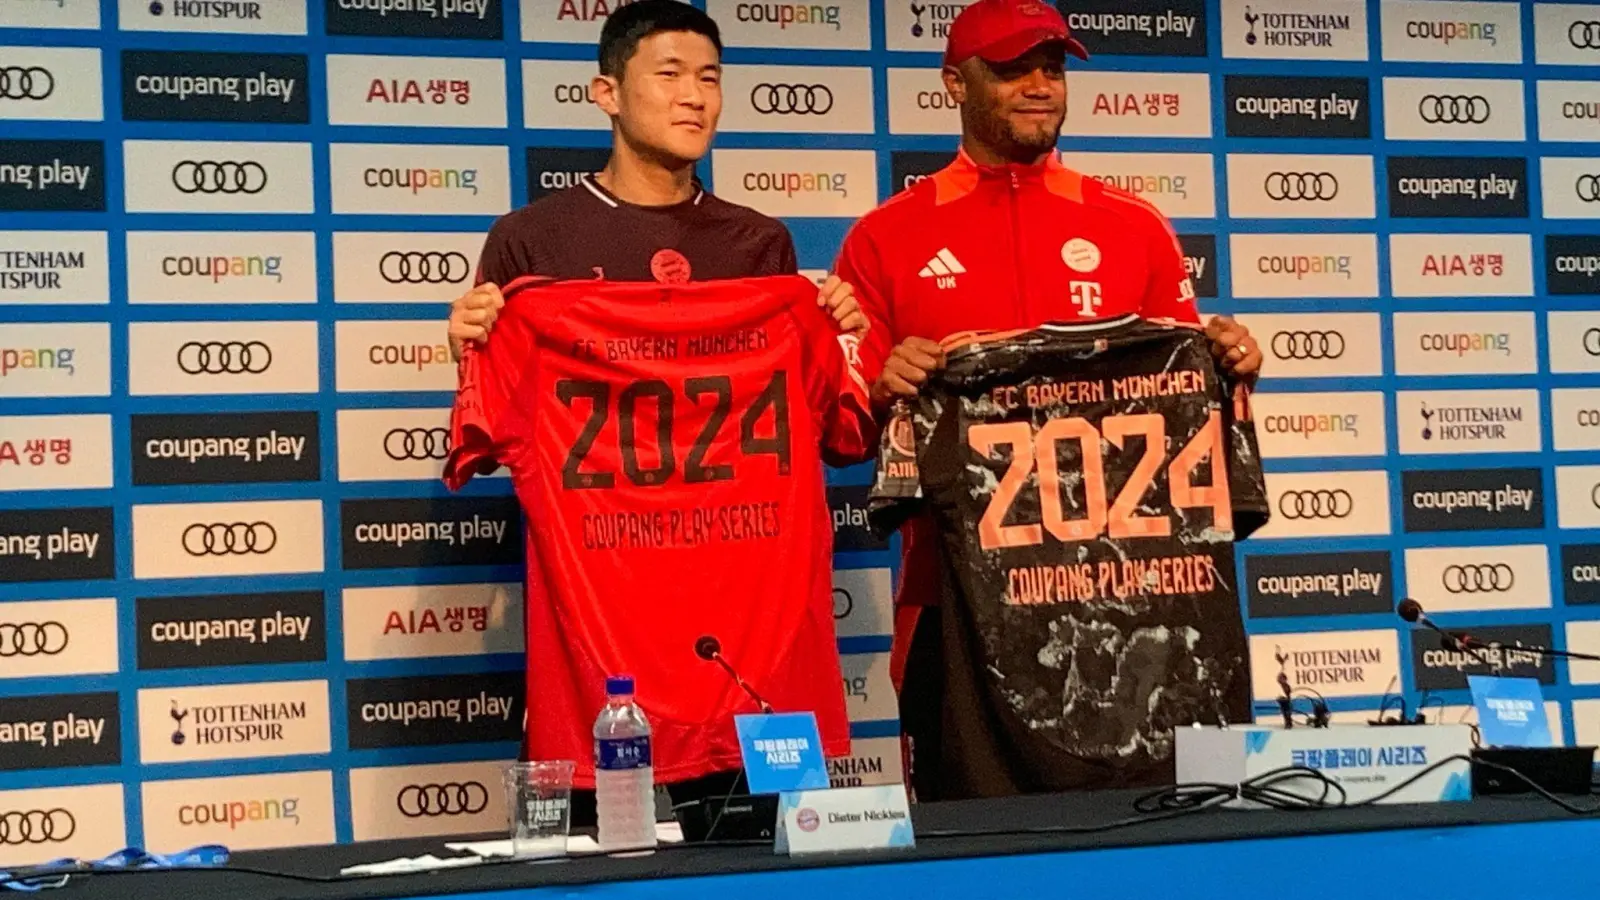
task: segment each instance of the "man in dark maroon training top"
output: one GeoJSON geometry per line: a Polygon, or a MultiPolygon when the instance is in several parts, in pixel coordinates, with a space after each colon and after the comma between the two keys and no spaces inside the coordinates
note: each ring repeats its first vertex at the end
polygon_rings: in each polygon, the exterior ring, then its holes
{"type": "MultiPolygon", "coordinates": [[[[783,223],[755,211],[722,200],[705,191],[693,174],[695,165],[709,150],[722,108],[719,28],[705,13],[675,0],[639,0],[612,13],[605,23],[599,47],[600,74],[591,82],[592,97],[613,120],[613,152],[605,169],[499,219],[491,229],[480,260],[477,286],[453,302],[449,325],[450,344],[458,358],[462,341],[485,341],[504,302],[499,287],[522,275],[673,283],[796,273],[797,261],[792,238],[783,223]]],[[[818,298],[845,331],[866,326],[849,285],[834,277],[826,282],[818,298]]]]}
{"type": "MultiPolygon", "coordinates": [[[[797,273],[797,259],[791,235],[780,221],[710,195],[694,176],[694,166],[709,150],[722,108],[719,29],[705,13],[677,0],[639,0],[612,13],[604,25],[599,46],[599,72],[590,85],[595,103],[612,118],[613,151],[605,169],[495,221],[478,262],[477,285],[453,303],[449,323],[450,348],[459,360],[463,342],[486,342],[505,301],[500,288],[521,276],[676,283],[797,273]]],[[[828,308],[842,331],[857,331],[867,325],[849,285],[832,276],[823,286],[817,302],[828,308]]],[[[667,786],[675,802],[730,794],[737,785],[737,771],[667,786]]],[[[594,824],[593,791],[573,791],[572,824],[594,824]]]]}

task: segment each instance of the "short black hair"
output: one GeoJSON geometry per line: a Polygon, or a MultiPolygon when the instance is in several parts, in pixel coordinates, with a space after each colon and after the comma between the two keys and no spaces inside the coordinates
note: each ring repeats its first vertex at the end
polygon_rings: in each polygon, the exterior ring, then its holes
{"type": "Polygon", "coordinates": [[[678,0],[637,0],[610,13],[603,26],[598,49],[600,74],[620,78],[627,63],[635,54],[640,42],[651,35],[664,32],[689,32],[703,35],[714,44],[720,57],[723,49],[719,29],[714,20],[704,12],[678,0]]]}

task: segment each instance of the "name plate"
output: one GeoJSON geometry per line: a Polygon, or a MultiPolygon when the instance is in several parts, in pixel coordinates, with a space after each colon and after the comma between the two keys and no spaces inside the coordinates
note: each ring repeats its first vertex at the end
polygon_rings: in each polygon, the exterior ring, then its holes
{"type": "Polygon", "coordinates": [[[914,847],[915,843],[907,796],[902,783],[881,786],[783,792],[780,796],[775,852],[791,856],[864,850],[914,847]]]}

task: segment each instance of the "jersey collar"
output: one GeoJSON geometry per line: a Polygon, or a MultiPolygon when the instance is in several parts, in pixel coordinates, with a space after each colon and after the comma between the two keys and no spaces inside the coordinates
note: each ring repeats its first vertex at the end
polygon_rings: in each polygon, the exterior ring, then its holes
{"type": "Polygon", "coordinates": [[[972,194],[986,184],[997,184],[1014,177],[1021,183],[1039,183],[1051,193],[1073,202],[1082,202],[1082,183],[1085,176],[1063,165],[1058,152],[1049,153],[1041,163],[1031,165],[1009,164],[998,166],[984,166],[977,163],[961,148],[953,162],[933,176],[936,188],[935,205],[944,205],[972,194]]]}
{"type": "Polygon", "coordinates": [[[601,186],[593,174],[585,174],[580,177],[580,184],[599,200],[612,208],[627,208],[651,211],[672,211],[691,208],[699,206],[706,195],[706,191],[697,176],[692,177],[692,181],[695,191],[692,197],[678,203],[665,206],[653,207],[640,206],[623,201],[601,186]]]}

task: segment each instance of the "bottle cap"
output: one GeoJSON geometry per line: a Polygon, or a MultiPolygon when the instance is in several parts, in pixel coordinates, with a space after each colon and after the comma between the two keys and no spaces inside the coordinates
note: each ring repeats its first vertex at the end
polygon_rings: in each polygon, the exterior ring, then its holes
{"type": "Polygon", "coordinates": [[[606,693],[611,696],[632,695],[635,691],[634,678],[630,675],[622,675],[618,676],[608,676],[606,680],[606,693]]]}

